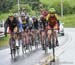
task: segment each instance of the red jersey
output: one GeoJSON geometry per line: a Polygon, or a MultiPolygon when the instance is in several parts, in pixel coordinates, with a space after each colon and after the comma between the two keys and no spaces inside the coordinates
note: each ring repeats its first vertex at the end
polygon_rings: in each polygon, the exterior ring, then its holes
{"type": "Polygon", "coordinates": [[[48,19],[48,24],[50,27],[54,27],[57,23],[57,18],[54,16],[50,16],[48,19]]]}

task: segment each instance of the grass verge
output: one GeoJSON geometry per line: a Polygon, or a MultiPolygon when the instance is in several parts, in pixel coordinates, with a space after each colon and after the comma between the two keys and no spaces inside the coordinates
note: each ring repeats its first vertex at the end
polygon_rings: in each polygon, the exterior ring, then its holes
{"type": "Polygon", "coordinates": [[[72,27],[71,28],[73,27],[74,29],[75,25],[75,14],[71,15],[67,15],[62,18],[60,18],[62,22],[63,22],[65,27],[70,27],[68,28],[72,27]]]}
{"type": "Polygon", "coordinates": [[[8,37],[1,37],[0,40],[0,47],[3,47],[8,46],[9,42],[8,44],[9,39],[9,35],[8,37]]]}

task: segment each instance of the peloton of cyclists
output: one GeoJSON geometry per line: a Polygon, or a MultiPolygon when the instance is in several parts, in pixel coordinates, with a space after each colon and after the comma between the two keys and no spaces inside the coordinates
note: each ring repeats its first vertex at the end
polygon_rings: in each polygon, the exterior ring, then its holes
{"type": "MultiPolygon", "coordinates": [[[[32,34],[35,39],[35,33],[39,34],[41,32],[41,35],[40,36],[41,36],[41,39],[43,39],[43,38],[46,35],[48,36],[48,42],[49,43],[48,46],[49,46],[49,48],[51,48],[51,44],[50,44],[51,43],[50,36],[51,36],[51,33],[52,33],[50,29],[53,28],[59,30],[59,25],[58,25],[58,18],[56,17],[56,12],[54,8],[52,8],[49,11],[49,13],[45,17],[44,15],[40,15],[40,20],[38,20],[38,18],[34,16],[33,16],[31,18],[28,16],[28,17],[26,17],[25,13],[21,13],[20,16],[19,15],[18,16],[16,15],[15,16],[12,14],[9,15],[8,19],[6,20],[6,22],[5,22],[5,34],[7,36],[6,32],[7,32],[7,27],[9,27],[10,33],[12,33],[13,32],[14,33],[14,32],[19,32],[19,29],[22,31],[22,30],[26,32],[26,35],[28,39],[28,36],[27,35],[28,35],[28,32],[30,30],[30,33],[32,29],[35,32],[32,34]],[[39,33],[39,29],[41,29],[39,33]],[[39,21],[41,21],[39,22],[39,21]],[[39,23],[41,23],[39,24],[39,23]],[[30,20],[31,19],[31,20],[30,20]]],[[[57,34],[55,30],[54,35],[56,39],[56,46],[59,46],[59,44],[58,44],[58,37],[57,37],[57,34]]],[[[43,43],[42,43],[42,48],[44,49],[43,43]]],[[[27,41],[28,42],[28,40],[27,41]]]]}
{"type": "MultiPolygon", "coordinates": [[[[59,21],[56,15],[56,12],[54,8],[51,8],[49,11],[48,15],[44,15],[44,14],[40,16],[41,26],[42,27],[44,31],[42,33],[42,37],[43,39],[46,34],[47,32],[48,40],[48,45],[50,49],[51,47],[51,42],[50,38],[52,33],[50,29],[53,29],[51,28],[59,30],[59,21]],[[45,30],[46,32],[46,33],[44,32],[45,30]]],[[[58,42],[57,33],[55,30],[54,35],[56,39],[56,46],[59,46],[58,42]]],[[[43,48],[44,50],[44,45],[43,48]]]]}

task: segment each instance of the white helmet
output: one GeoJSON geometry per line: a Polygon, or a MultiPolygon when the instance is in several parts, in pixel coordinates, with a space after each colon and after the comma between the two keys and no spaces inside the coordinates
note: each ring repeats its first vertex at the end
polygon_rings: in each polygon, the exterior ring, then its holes
{"type": "Polygon", "coordinates": [[[14,17],[19,17],[19,15],[20,14],[16,13],[15,12],[14,17]]]}
{"type": "Polygon", "coordinates": [[[22,14],[20,15],[25,17],[25,13],[20,13],[22,14]]]}

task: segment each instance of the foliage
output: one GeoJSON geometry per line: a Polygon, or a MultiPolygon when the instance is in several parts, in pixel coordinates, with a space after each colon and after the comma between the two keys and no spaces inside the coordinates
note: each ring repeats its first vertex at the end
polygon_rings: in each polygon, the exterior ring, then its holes
{"type": "MultiPolygon", "coordinates": [[[[20,9],[23,8],[24,8],[26,12],[30,12],[31,11],[31,7],[27,4],[20,4],[20,9]]],[[[18,5],[16,5],[18,4],[14,5],[10,11],[11,12],[16,13],[14,12],[18,12],[18,5]]]]}
{"type": "Polygon", "coordinates": [[[6,12],[10,9],[11,9],[13,4],[12,0],[0,0],[0,12],[6,12]]]}
{"type": "MultiPolygon", "coordinates": [[[[40,0],[42,4],[45,9],[50,10],[48,9],[52,7],[53,8],[54,7],[59,15],[60,13],[61,15],[61,0],[51,0],[53,1],[49,0],[40,0]]],[[[69,14],[74,14],[75,12],[75,0],[62,0],[63,2],[62,1],[63,5],[63,11],[64,9],[63,13],[64,11],[64,15],[69,14]]]]}

